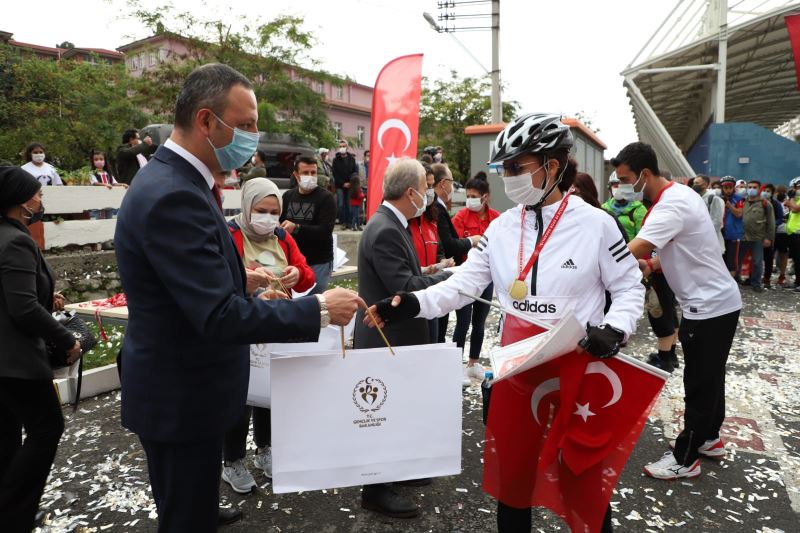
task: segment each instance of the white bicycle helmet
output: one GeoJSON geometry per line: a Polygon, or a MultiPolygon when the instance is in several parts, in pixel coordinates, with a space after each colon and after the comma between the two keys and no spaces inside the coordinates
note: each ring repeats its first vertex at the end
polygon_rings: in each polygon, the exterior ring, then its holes
{"type": "Polygon", "coordinates": [[[528,113],[517,118],[509,124],[505,128],[497,137],[492,147],[490,163],[497,163],[512,159],[524,154],[545,154],[560,149],[570,149],[574,143],[570,128],[560,122],[560,115],[551,113],[528,113]]]}
{"type": "Polygon", "coordinates": [[[616,184],[617,184],[621,183],[616,173],[616,171],[613,171],[610,175],[608,181],[608,186],[610,187],[616,184]]]}
{"type": "Polygon", "coordinates": [[[794,178],[789,182],[789,186],[792,187],[799,187],[800,185],[800,176],[794,178]]]}

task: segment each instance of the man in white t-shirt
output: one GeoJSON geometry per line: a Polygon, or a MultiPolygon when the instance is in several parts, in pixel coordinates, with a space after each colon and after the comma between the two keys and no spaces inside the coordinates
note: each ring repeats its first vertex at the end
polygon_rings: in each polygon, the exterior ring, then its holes
{"type": "Polygon", "coordinates": [[[719,432],[725,416],[725,367],[735,332],[742,303],[738,287],[729,274],[720,253],[719,242],[705,203],[699,195],[684,185],[666,180],[660,174],[657,158],[651,146],[638,142],[627,145],[612,162],[622,187],[632,188],[635,194],[646,196],[652,203],[639,234],[628,244],[630,252],[638,258],[644,277],[660,267],[681,306],[683,317],[680,326],[679,338],[684,352],[685,366],[684,376],[685,398],[684,428],[672,445],[674,449],[659,460],[644,467],[646,474],[659,479],[675,479],[700,475],[700,457],[720,458],[726,453],[719,432]],[[652,251],[657,251],[657,257],[651,258],[652,251]]]}

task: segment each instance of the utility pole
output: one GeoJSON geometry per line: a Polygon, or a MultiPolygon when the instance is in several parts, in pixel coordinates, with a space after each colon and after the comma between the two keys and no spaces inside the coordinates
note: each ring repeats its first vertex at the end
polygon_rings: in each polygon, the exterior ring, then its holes
{"type": "Polygon", "coordinates": [[[716,0],[716,9],[719,10],[715,13],[718,23],[718,62],[715,97],[715,106],[714,119],[715,123],[725,123],[726,87],[727,53],[728,28],[727,21],[728,8],[727,0],[716,0]]]}
{"type": "Polygon", "coordinates": [[[492,52],[491,89],[491,115],[492,123],[499,123],[503,121],[502,112],[502,107],[500,81],[499,52],[500,14],[500,0],[492,0],[492,22],[491,26],[492,36],[492,52]]]}

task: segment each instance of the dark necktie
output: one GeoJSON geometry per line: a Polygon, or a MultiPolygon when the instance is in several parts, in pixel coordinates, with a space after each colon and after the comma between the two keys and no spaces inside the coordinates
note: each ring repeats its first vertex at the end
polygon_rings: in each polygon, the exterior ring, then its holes
{"type": "Polygon", "coordinates": [[[223,211],[222,199],[219,186],[215,183],[212,188],[212,192],[216,202],[221,212],[223,211]]]}

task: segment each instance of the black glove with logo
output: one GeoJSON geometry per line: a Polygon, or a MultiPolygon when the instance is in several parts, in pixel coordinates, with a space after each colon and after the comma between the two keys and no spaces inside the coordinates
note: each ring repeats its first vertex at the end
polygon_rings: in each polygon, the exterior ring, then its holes
{"type": "Polygon", "coordinates": [[[615,355],[619,352],[620,345],[624,339],[624,332],[606,324],[600,324],[599,326],[587,326],[587,335],[577,344],[582,348],[596,357],[603,359],[611,357],[615,355]]]}
{"type": "Polygon", "coordinates": [[[375,303],[377,312],[381,319],[387,324],[391,322],[408,320],[417,316],[420,311],[420,305],[416,296],[411,293],[402,291],[393,296],[379,301],[375,303]],[[391,302],[396,297],[400,297],[402,302],[396,307],[392,306],[391,302]]]}

